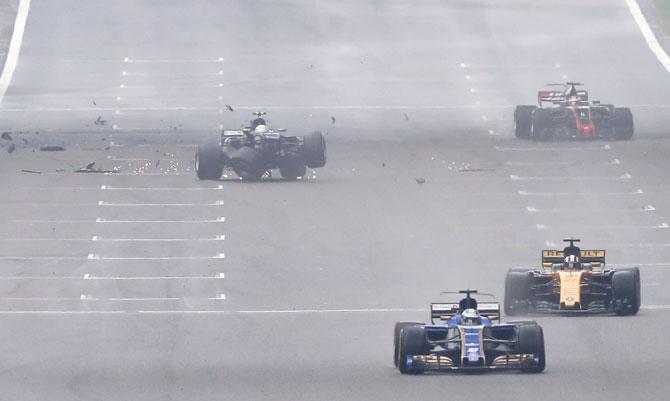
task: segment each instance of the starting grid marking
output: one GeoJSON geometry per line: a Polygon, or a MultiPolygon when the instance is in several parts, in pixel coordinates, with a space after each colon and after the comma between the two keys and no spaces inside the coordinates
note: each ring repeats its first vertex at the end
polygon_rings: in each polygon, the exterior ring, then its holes
{"type": "Polygon", "coordinates": [[[72,219],[15,219],[11,220],[12,223],[25,224],[52,224],[56,223],[63,224],[94,224],[98,223],[105,224],[162,224],[166,223],[171,224],[193,224],[216,223],[220,223],[225,222],[225,217],[219,217],[215,219],[193,220],[111,220],[102,218],[98,218],[94,220],[72,219]]]}
{"type": "MultiPolygon", "coordinates": [[[[263,310],[137,310],[133,311],[123,310],[102,310],[98,311],[92,310],[10,310],[0,311],[0,315],[122,315],[231,315],[312,315],[345,314],[377,314],[400,313],[427,313],[430,309],[422,308],[346,308],[344,309],[307,309],[263,310]]],[[[661,305],[645,305],[641,306],[640,310],[670,311],[670,305],[661,305]]]]}
{"type": "Polygon", "coordinates": [[[99,256],[101,255],[91,253],[85,256],[0,256],[0,261],[22,261],[39,260],[54,261],[77,260],[98,260],[102,261],[106,260],[123,261],[151,261],[174,260],[200,260],[221,259],[225,259],[225,254],[221,253],[211,256],[129,256],[125,257],[117,256],[99,256]]]}

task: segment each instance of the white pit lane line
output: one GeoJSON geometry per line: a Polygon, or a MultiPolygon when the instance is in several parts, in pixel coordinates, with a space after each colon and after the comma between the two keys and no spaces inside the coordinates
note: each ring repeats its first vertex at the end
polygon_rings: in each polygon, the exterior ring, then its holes
{"type": "Polygon", "coordinates": [[[627,191],[611,192],[589,192],[585,191],[581,192],[537,192],[522,190],[517,191],[518,195],[523,196],[538,196],[542,197],[544,196],[548,197],[563,196],[600,196],[604,195],[609,196],[621,196],[640,195],[645,194],[641,188],[636,190],[627,191]]]}
{"type": "Polygon", "coordinates": [[[114,207],[192,207],[215,206],[224,206],[224,200],[216,200],[218,201],[207,203],[119,203],[100,201],[96,204],[99,206],[114,207]]]}
{"type": "Polygon", "coordinates": [[[658,42],[652,30],[642,12],[638,4],[635,0],[626,0],[628,8],[640,30],[648,47],[658,60],[663,67],[670,73],[670,58],[658,42]]]}
{"type": "Polygon", "coordinates": [[[510,174],[509,177],[510,180],[519,181],[559,181],[568,180],[601,181],[624,180],[628,180],[632,179],[632,175],[628,173],[624,173],[624,174],[617,176],[602,177],[592,176],[523,176],[515,174],[510,174]]]}
{"type": "Polygon", "coordinates": [[[20,0],[14,25],[13,31],[7,56],[0,80],[0,105],[11,82],[19,58],[22,42],[31,2],[30,0],[20,0]]]}

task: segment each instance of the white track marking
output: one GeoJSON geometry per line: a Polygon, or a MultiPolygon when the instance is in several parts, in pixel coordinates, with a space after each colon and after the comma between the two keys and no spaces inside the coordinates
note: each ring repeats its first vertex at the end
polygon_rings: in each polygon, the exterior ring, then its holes
{"type": "MultiPolygon", "coordinates": [[[[0,311],[0,315],[62,315],[66,316],[71,315],[119,315],[123,316],[134,315],[309,315],[332,314],[376,314],[399,313],[426,313],[430,310],[423,308],[362,308],[360,309],[298,309],[276,310],[146,310],[126,311],[118,310],[114,311],[104,310],[46,310],[42,311],[38,310],[10,310],[0,311]]],[[[670,305],[642,305],[641,310],[657,310],[661,311],[670,310],[670,305]]]]}
{"type": "Polygon", "coordinates": [[[90,260],[110,260],[119,261],[156,260],[198,260],[221,259],[225,258],[225,253],[219,253],[213,256],[101,256],[97,254],[93,254],[91,253],[84,258],[90,260]]]}
{"type": "Polygon", "coordinates": [[[224,185],[219,185],[216,187],[115,187],[106,185],[102,185],[98,188],[101,190],[114,191],[203,191],[222,190],[224,185]]]}
{"type": "Polygon", "coordinates": [[[670,262],[642,263],[635,262],[631,262],[629,263],[610,263],[606,264],[609,266],[616,267],[629,267],[633,266],[644,267],[666,267],[670,266],[670,262]]]}
{"type": "Polygon", "coordinates": [[[50,311],[28,310],[22,310],[0,311],[0,315],[274,315],[302,315],[325,314],[361,314],[394,313],[410,313],[419,312],[426,313],[429,309],[421,308],[352,308],[348,309],[297,309],[275,310],[148,310],[126,311],[112,311],[76,310],[60,311],[54,310],[50,311]]]}
{"type": "Polygon", "coordinates": [[[549,208],[545,209],[532,206],[526,206],[526,211],[536,213],[534,212],[555,213],[588,213],[592,214],[597,213],[624,212],[633,212],[637,213],[642,212],[649,212],[657,210],[652,206],[648,205],[637,209],[615,208],[605,208],[585,209],[581,209],[577,210],[573,208],[549,208]]]}
{"type": "Polygon", "coordinates": [[[98,202],[98,206],[117,207],[182,207],[187,206],[187,207],[210,206],[220,206],[224,205],[224,201],[220,200],[210,203],[116,203],[101,201],[98,202]]]}
{"type": "MultiPolygon", "coordinates": [[[[96,236],[89,238],[90,241],[101,242],[196,242],[221,241],[225,239],[225,237],[221,235],[211,238],[103,238],[96,236]]],[[[26,240],[30,242],[30,239],[26,240]]],[[[47,241],[49,239],[43,239],[47,241]]]]}
{"type": "Polygon", "coordinates": [[[577,151],[588,151],[590,152],[602,150],[609,150],[611,149],[610,145],[606,145],[597,147],[544,147],[540,148],[540,147],[535,148],[527,147],[507,147],[496,145],[493,148],[497,151],[506,152],[504,151],[527,152],[547,152],[552,151],[556,152],[577,151]]]}
{"type": "Polygon", "coordinates": [[[14,219],[10,222],[20,224],[78,224],[95,223],[95,220],[90,220],[68,219],[14,219]]]}
{"type": "Polygon", "coordinates": [[[193,224],[216,223],[221,223],[225,222],[225,217],[219,217],[215,219],[195,220],[112,220],[101,218],[96,219],[94,223],[109,224],[193,224]]]}
{"type": "Polygon", "coordinates": [[[225,278],[224,273],[218,273],[213,276],[96,276],[88,273],[81,276],[0,276],[0,281],[45,280],[86,280],[109,281],[148,281],[171,280],[182,280],[186,281],[191,280],[220,280],[225,278]]]}
{"type": "Polygon", "coordinates": [[[628,180],[632,178],[631,174],[626,173],[620,176],[601,177],[593,176],[520,176],[512,173],[509,177],[511,180],[528,181],[534,181],[567,180],[593,180],[597,181],[612,180],[628,180]]]}
{"type": "Polygon", "coordinates": [[[595,196],[600,195],[606,195],[610,196],[615,195],[642,195],[643,191],[640,189],[631,191],[609,192],[534,192],[522,190],[518,190],[518,194],[522,196],[546,196],[550,197],[559,196],[587,196],[591,195],[595,196]]]}
{"type": "MultiPolygon", "coordinates": [[[[579,228],[585,230],[618,230],[652,229],[654,230],[659,229],[666,229],[670,227],[667,223],[661,223],[656,225],[580,225],[579,228]]],[[[559,230],[574,229],[574,225],[554,225],[538,224],[536,227],[539,229],[548,229],[559,230]]]]}
{"type": "Polygon", "coordinates": [[[13,74],[17,65],[28,15],[30,7],[30,0],[20,0],[15,21],[12,35],[7,56],[0,80],[0,104],[11,82],[13,74]]]}
{"type": "Polygon", "coordinates": [[[218,294],[212,298],[208,298],[208,300],[226,300],[226,295],[222,293],[218,294]]]}
{"type": "Polygon", "coordinates": [[[170,64],[179,63],[220,63],[224,62],[224,57],[219,57],[215,59],[136,59],[129,57],[125,57],[122,61],[125,63],[166,63],[170,64]]]}
{"type": "Polygon", "coordinates": [[[645,41],[652,52],[664,68],[670,73],[670,58],[658,42],[652,30],[642,12],[638,4],[635,0],[626,0],[630,12],[644,37],[645,41]]]}

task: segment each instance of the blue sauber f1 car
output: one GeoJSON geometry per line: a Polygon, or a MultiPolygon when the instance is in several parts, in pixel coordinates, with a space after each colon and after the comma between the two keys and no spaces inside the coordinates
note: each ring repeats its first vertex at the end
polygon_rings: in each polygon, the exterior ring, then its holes
{"type": "Polygon", "coordinates": [[[500,303],[479,303],[470,295],[478,292],[469,289],[458,291],[466,296],[458,302],[431,304],[431,324],[412,322],[397,322],[394,331],[394,362],[402,374],[420,374],[426,371],[466,371],[506,369],[517,369],[525,372],[538,373],[545,369],[545,354],[543,332],[541,327],[534,321],[512,322],[505,324],[493,324],[494,320],[500,322],[500,303]]]}

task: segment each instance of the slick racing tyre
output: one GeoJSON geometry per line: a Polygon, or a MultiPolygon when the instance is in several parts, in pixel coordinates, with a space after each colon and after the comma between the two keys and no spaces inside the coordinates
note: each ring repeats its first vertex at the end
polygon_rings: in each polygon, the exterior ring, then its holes
{"type": "Polygon", "coordinates": [[[264,174],[263,161],[259,152],[252,148],[244,146],[233,153],[230,162],[231,166],[237,175],[244,181],[256,181],[264,174]]]}
{"type": "Polygon", "coordinates": [[[534,354],[537,359],[537,364],[527,367],[521,368],[522,372],[533,373],[539,373],[545,370],[546,364],[546,360],[544,342],[542,327],[535,323],[536,324],[524,324],[517,326],[518,331],[519,353],[522,354],[534,354]]]}
{"type": "Polygon", "coordinates": [[[641,302],[641,294],[640,275],[639,268],[635,267],[636,268],[617,270],[612,276],[612,299],[614,312],[618,315],[635,315],[639,310],[641,302]]]}
{"type": "Polygon", "coordinates": [[[515,135],[517,138],[524,139],[529,139],[531,135],[532,117],[533,112],[538,106],[526,105],[520,105],[516,107],[514,113],[515,135]]]}
{"type": "Polygon", "coordinates": [[[634,133],[634,128],[633,117],[631,112],[629,108],[615,108],[614,113],[614,121],[613,128],[614,138],[618,140],[629,140],[633,137],[634,133]]]}
{"type": "Polygon", "coordinates": [[[423,325],[423,323],[413,322],[396,322],[394,328],[394,357],[393,355],[394,363],[394,367],[398,367],[399,352],[400,338],[400,333],[403,328],[410,326],[418,326],[423,325]]]}
{"type": "Polygon", "coordinates": [[[304,177],[306,174],[306,166],[305,162],[302,158],[294,156],[290,156],[283,160],[279,167],[281,176],[288,180],[294,180],[300,177],[304,177]]]}
{"type": "Polygon", "coordinates": [[[314,132],[303,137],[303,152],[306,163],[309,168],[319,168],[325,166],[327,159],[327,151],[325,139],[321,132],[314,132]]]}
{"type": "Polygon", "coordinates": [[[219,145],[213,144],[208,145],[202,145],[198,147],[195,157],[195,166],[197,177],[201,180],[214,180],[220,178],[223,170],[223,168],[227,161],[227,158],[219,145]]]}
{"type": "Polygon", "coordinates": [[[553,130],[551,126],[552,121],[551,112],[544,109],[538,108],[533,111],[532,115],[531,134],[531,138],[536,141],[549,141],[553,139],[553,130]]]}
{"type": "Polygon", "coordinates": [[[531,281],[531,277],[528,270],[511,269],[507,274],[505,281],[504,308],[506,315],[511,316],[517,315],[524,312],[529,302],[529,292],[531,281]]]}
{"type": "Polygon", "coordinates": [[[398,369],[403,374],[421,374],[425,372],[422,369],[410,368],[407,362],[407,357],[410,355],[426,355],[430,350],[426,341],[423,327],[419,326],[408,326],[400,329],[400,336],[398,356],[398,369]]]}

